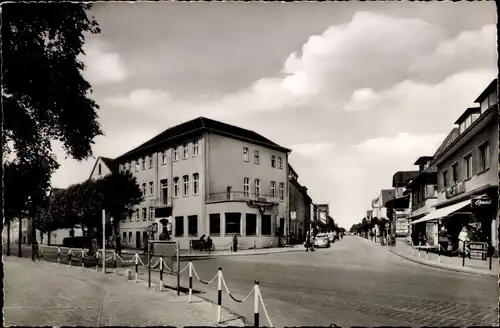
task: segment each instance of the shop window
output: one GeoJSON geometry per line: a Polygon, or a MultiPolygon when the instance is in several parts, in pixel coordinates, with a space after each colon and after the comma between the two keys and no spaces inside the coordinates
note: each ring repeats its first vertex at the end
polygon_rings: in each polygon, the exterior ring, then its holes
{"type": "Polygon", "coordinates": [[[228,234],[241,234],[241,213],[231,212],[229,213],[225,213],[225,233],[228,234]]]}
{"type": "Polygon", "coordinates": [[[479,162],[478,160],[479,169],[478,171],[480,172],[489,168],[489,158],[490,154],[489,152],[490,148],[489,146],[489,142],[487,142],[478,147],[479,153],[479,162]]]}
{"type": "Polygon", "coordinates": [[[209,215],[209,229],[210,235],[220,235],[220,214],[218,213],[214,213],[209,215]]]}
{"type": "Polygon", "coordinates": [[[132,232],[129,232],[128,237],[128,243],[131,243],[132,237],[132,232]]]}
{"type": "Polygon", "coordinates": [[[256,224],[257,226],[257,215],[252,213],[247,213],[246,216],[245,220],[246,232],[246,236],[256,236],[257,229],[256,224]]]}
{"type": "Polygon", "coordinates": [[[197,215],[191,215],[193,216],[188,216],[188,232],[189,236],[198,236],[198,219],[197,215]]]}
{"type": "Polygon", "coordinates": [[[178,217],[175,217],[175,236],[178,237],[182,237],[184,234],[184,217],[180,216],[176,216],[178,217]]]}
{"type": "Polygon", "coordinates": [[[262,214],[261,225],[261,234],[264,235],[271,235],[272,233],[272,222],[271,215],[266,214],[262,214]]]}

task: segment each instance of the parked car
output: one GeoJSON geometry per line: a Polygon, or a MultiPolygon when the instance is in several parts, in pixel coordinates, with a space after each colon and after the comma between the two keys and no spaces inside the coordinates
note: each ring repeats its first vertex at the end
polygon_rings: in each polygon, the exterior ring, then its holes
{"type": "Polygon", "coordinates": [[[332,243],[335,241],[335,236],[333,232],[329,232],[331,233],[328,233],[328,238],[331,244],[332,243]]]}
{"type": "Polygon", "coordinates": [[[317,235],[316,236],[314,242],[314,247],[318,248],[322,248],[322,247],[326,248],[330,247],[330,242],[329,237],[327,233],[321,233],[317,235]]]}

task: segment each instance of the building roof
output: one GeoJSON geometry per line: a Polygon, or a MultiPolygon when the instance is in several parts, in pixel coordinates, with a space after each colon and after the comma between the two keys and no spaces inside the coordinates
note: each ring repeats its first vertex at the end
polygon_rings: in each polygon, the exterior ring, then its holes
{"type": "Polygon", "coordinates": [[[481,102],[492,92],[496,90],[497,84],[497,79],[494,79],[482,92],[477,98],[474,102],[476,103],[480,103],[481,102]]]}
{"type": "Polygon", "coordinates": [[[100,157],[102,160],[110,170],[111,172],[116,173],[118,170],[118,165],[115,160],[110,158],[104,157],[100,157]]]}
{"type": "Polygon", "coordinates": [[[406,186],[410,180],[414,179],[415,177],[419,175],[419,171],[398,171],[393,175],[393,179],[392,186],[395,187],[402,186],[406,186]]]}
{"type": "Polygon", "coordinates": [[[434,157],[432,156],[422,156],[418,158],[413,165],[418,165],[427,163],[429,161],[433,160],[434,157]]]}
{"type": "Polygon", "coordinates": [[[191,120],[167,129],[161,133],[137,147],[118,157],[117,161],[147,150],[149,151],[154,148],[160,145],[170,144],[172,145],[182,141],[182,139],[189,135],[205,132],[209,132],[250,142],[289,153],[291,150],[278,145],[270,140],[255,132],[225,123],[204,117],[198,117],[198,118],[191,120]]]}
{"type": "Polygon", "coordinates": [[[470,107],[465,110],[456,121],[454,124],[459,124],[463,122],[468,116],[475,113],[479,114],[481,111],[480,107],[470,107]]]}
{"type": "Polygon", "coordinates": [[[381,190],[382,202],[382,204],[384,204],[389,200],[394,198],[395,196],[395,190],[393,189],[383,189],[385,190],[381,190]]]}
{"type": "Polygon", "coordinates": [[[455,127],[449,133],[442,143],[438,148],[435,153],[433,157],[435,159],[447,149],[458,137],[460,133],[459,132],[459,128],[455,127]]]}
{"type": "Polygon", "coordinates": [[[292,171],[289,173],[293,173],[296,177],[297,175],[297,179],[298,179],[298,175],[297,173],[289,163],[288,164],[289,171],[292,171]]]}

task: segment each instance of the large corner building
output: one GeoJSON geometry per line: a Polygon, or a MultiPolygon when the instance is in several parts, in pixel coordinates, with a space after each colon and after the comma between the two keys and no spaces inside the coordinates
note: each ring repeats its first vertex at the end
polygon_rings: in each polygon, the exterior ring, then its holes
{"type": "Polygon", "coordinates": [[[239,236],[239,248],[277,246],[277,231],[287,231],[288,215],[288,156],[291,151],[254,132],[207,118],[200,117],[166,130],[157,136],[113,160],[99,157],[90,178],[106,174],[115,169],[129,171],[136,177],[144,196],[144,202],[134,207],[129,217],[120,223],[120,233],[125,247],[143,248],[148,226],[155,222],[159,225],[159,234],[169,232],[174,240],[179,241],[182,249],[189,248],[189,240],[199,239],[202,235],[210,236],[218,249],[228,247],[234,235],[239,236]]]}

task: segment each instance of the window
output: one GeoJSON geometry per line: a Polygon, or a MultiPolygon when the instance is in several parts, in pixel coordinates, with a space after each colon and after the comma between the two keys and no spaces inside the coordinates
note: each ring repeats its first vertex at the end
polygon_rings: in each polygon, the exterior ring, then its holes
{"type": "Polygon", "coordinates": [[[175,217],[175,235],[176,237],[180,237],[184,235],[184,217],[180,216],[176,216],[178,217],[175,217]]]}
{"type": "Polygon", "coordinates": [[[135,221],[139,221],[140,219],[140,214],[139,209],[134,209],[133,216],[135,219],[135,221]]]}
{"type": "Polygon", "coordinates": [[[185,175],[184,177],[183,175],[183,196],[188,196],[189,194],[189,176],[185,175]]]}
{"type": "Polygon", "coordinates": [[[278,157],[278,167],[279,169],[283,169],[283,165],[282,158],[280,157],[278,157]]]}
{"type": "Polygon", "coordinates": [[[244,147],[243,150],[243,158],[245,162],[249,162],[249,149],[246,147],[244,147]]]}
{"type": "Polygon", "coordinates": [[[134,208],[131,212],[130,217],[131,222],[132,220],[136,220],[136,211],[134,208]]]}
{"type": "Polygon", "coordinates": [[[151,155],[148,157],[149,161],[149,168],[152,168],[153,166],[153,155],[151,155]]]}
{"type": "Polygon", "coordinates": [[[461,123],[460,124],[460,134],[464,132],[466,128],[466,124],[465,121],[461,123]]]}
{"type": "Polygon", "coordinates": [[[137,173],[140,169],[140,160],[137,160],[136,163],[136,171],[137,173]]]}
{"type": "Polygon", "coordinates": [[[199,149],[199,145],[198,140],[194,140],[193,143],[193,157],[198,156],[199,149]]]}
{"type": "Polygon", "coordinates": [[[154,208],[150,208],[149,219],[150,220],[154,220],[155,216],[155,210],[154,208]]]}
{"type": "Polygon", "coordinates": [[[177,146],[173,148],[173,153],[174,161],[178,161],[179,159],[178,148],[177,146]]]}
{"type": "Polygon", "coordinates": [[[272,224],[271,215],[266,214],[262,214],[261,227],[261,234],[264,235],[271,235],[272,233],[272,224]]]}
{"type": "Polygon", "coordinates": [[[153,182],[149,182],[149,195],[153,196],[154,194],[154,184],[153,182]]]}
{"type": "Polygon", "coordinates": [[[250,192],[249,190],[250,188],[249,183],[249,179],[250,178],[246,177],[244,179],[244,187],[243,185],[244,193],[244,197],[249,197],[250,192]]]}
{"type": "Polygon", "coordinates": [[[245,224],[246,228],[246,236],[254,236],[256,235],[257,227],[257,215],[252,213],[247,213],[246,216],[246,220],[245,224]]]}
{"type": "Polygon", "coordinates": [[[459,180],[459,174],[458,167],[458,163],[456,163],[451,166],[452,176],[452,181],[454,185],[458,184],[459,180]]]}
{"type": "Polygon", "coordinates": [[[442,172],[443,186],[446,189],[448,186],[448,171],[446,170],[442,172]]]}
{"type": "Polygon", "coordinates": [[[125,232],[123,232],[123,239],[122,239],[125,244],[127,241],[127,233],[125,232]]]}
{"type": "Polygon", "coordinates": [[[147,243],[147,236],[148,232],[147,231],[143,231],[143,238],[142,236],[143,240],[142,241],[143,245],[146,245],[147,243]]]}
{"type": "Polygon", "coordinates": [[[193,195],[198,195],[199,193],[199,175],[198,173],[194,173],[193,176],[193,195]]]}
{"type": "Polygon", "coordinates": [[[259,179],[255,179],[255,197],[258,198],[260,194],[260,181],[259,179]]]}
{"type": "Polygon", "coordinates": [[[220,214],[218,213],[212,213],[214,214],[209,214],[209,231],[210,235],[220,235],[220,214]]]}
{"type": "Polygon", "coordinates": [[[490,157],[489,150],[489,142],[487,142],[478,147],[479,152],[478,165],[479,165],[478,170],[480,172],[489,168],[490,162],[489,155],[490,157]]]}
{"type": "Polygon", "coordinates": [[[161,181],[161,197],[164,205],[167,205],[168,203],[168,180],[166,179],[161,181]]]}
{"type": "Polygon", "coordinates": [[[260,159],[259,150],[254,150],[254,163],[256,164],[260,164],[260,159]]]}
{"type": "Polygon", "coordinates": [[[179,179],[180,178],[176,177],[174,179],[174,188],[173,193],[174,193],[173,197],[179,197],[179,179]]]}
{"type": "Polygon", "coordinates": [[[143,208],[142,211],[142,220],[145,221],[147,220],[148,212],[147,213],[147,208],[143,208]]]}
{"type": "Polygon", "coordinates": [[[226,228],[225,233],[228,234],[241,234],[241,213],[231,212],[227,213],[225,213],[225,226],[226,228]]]}
{"type": "Polygon", "coordinates": [[[275,181],[271,181],[270,184],[270,193],[271,197],[275,197],[275,191],[276,183],[275,181]]]}
{"type": "Polygon", "coordinates": [[[142,158],[142,170],[145,170],[146,168],[146,158],[142,158]]]}
{"type": "Polygon", "coordinates": [[[273,155],[271,157],[271,166],[275,168],[276,166],[276,157],[277,156],[273,155]]]}
{"type": "Polygon", "coordinates": [[[142,186],[142,192],[143,196],[146,196],[146,183],[143,183],[142,186]]]}
{"type": "Polygon", "coordinates": [[[167,151],[165,150],[162,154],[162,165],[166,164],[167,162],[167,151]]]}
{"type": "Polygon", "coordinates": [[[131,243],[132,236],[132,232],[129,232],[128,237],[128,243],[131,243]]]}
{"type": "Polygon", "coordinates": [[[188,157],[188,143],[184,143],[183,146],[183,159],[187,159],[188,157]]]}
{"type": "Polygon", "coordinates": [[[198,219],[197,215],[191,215],[193,216],[188,216],[188,232],[189,236],[198,236],[198,219]]]}
{"type": "Polygon", "coordinates": [[[472,157],[470,154],[463,158],[463,173],[464,179],[467,179],[471,177],[472,175],[472,157]]]}
{"type": "Polygon", "coordinates": [[[98,175],[101,175],[102,173],[102,171],[101,164],[98,164],[98,175]]]}
{"type": "Polygon", "coordinates": [[[281,182],[279,184],[279,198],[282,202],[284,199],[284,184],[285,183],[281,182]]]}

